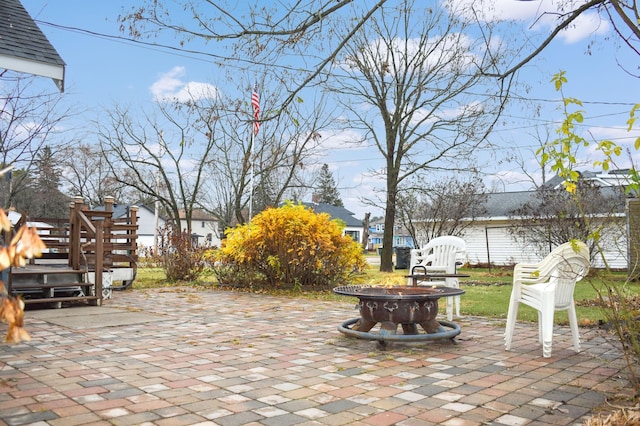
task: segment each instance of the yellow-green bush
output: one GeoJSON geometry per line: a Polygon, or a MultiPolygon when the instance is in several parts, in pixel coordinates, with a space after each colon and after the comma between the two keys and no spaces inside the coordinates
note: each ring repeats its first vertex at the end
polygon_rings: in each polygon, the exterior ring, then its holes
{"type": "Polygon", "coordinates": [[[279,208],[270,208],[255,216],[249,223],[229,229],[226,233],[226,238],[214,256],[214,271],[220,283],[242,285],[265,285],[274,286],[291,285],[298,288],[322,286],[323,287],[345,283],[352,274],[361,272],[367,264],[361,246],[351,238],[342,234],[344,225],[335,220],[331,220],[328,214],[317,214],[301,205],[288,203],[279,208]]]}

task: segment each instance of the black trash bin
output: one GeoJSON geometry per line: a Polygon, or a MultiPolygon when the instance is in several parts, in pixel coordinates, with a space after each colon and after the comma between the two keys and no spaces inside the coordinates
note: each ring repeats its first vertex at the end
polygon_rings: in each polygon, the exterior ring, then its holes
{"type": "Polygon", "coordinates": [[[396,247],[395,250],[396,258],[396,262],[395,269],[408,269],[410,264],[411,248],[409,247],[396,247]]]}

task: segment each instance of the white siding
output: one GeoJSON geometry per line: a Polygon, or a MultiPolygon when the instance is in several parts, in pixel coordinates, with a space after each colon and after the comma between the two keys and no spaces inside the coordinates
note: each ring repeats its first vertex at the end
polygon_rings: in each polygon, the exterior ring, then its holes
{"type": "MultiPolygon", "coordinates": [[[[540,253],[537,248],[520,241],[515,241],[509,231],[509,225],[507,221],[487,221],[478,222],[466,229],[462,236],[466,244],[466,254],[467,260],[471,265],[486,264],[490,262],[494,265],[507,266],[522,262],[532,263],[541,260],[546,254],[540,253]]],[[[614,221],[610,227],[602,231],[601,245],[609,267],[613,269],[626,269],[627,238],[624,229],[619,222],[614,221]]],[[[604,264],[601,257],[595,257],[594,262],[594,267],[602,268],[604,264]]]]}
{"type": "MultiPolygon", "coordinates": [[[[609,228],[602,231],[601,245],[604,253],[604,256],[607,261],[609,268],[616,269],[627,269],[627,245],[628,239],[624,221],[626,218],[613,223],[609,228]]],[[[601,268],[605,266],[601,255],[594,260],[595,266],[601,268]]]]}
{"type": "Polygon", "coordinates": [[[484,223],[480,222],[466,229],[463,237],[465,241],[467,249],[467,259],[470,264],[475,265],[479,264],[512,265],[522,262],[532,262],[539,259],[538,255],[532,250],[520,246],[511,235],[507,223],[492,222],[484,223]]]}
{"type": "MultiPolygon", "coordinates": [[[[145,252],[144,248],[154,248],[155,230],[154,231],[155,219],[155,213],[145,208],[140,208],[137,213],[138,234],[137,243],[139,248],[138,253],[143,256],[145,252]]],[[[159,217],[158,222],[158,228],[160,229],[164,227],[165,223],[163,219],[159,217]]]]}
{"type": "MultiPolygon", "coordinates": [[[[210,246],[220,246],[221,241],[218,229],[218,222],[214,220],[192,219],[191,224],[191,229],[192,233],[199,235],[198,242],[199,245],[210,246]],[[211,241],[207,241],[207,236],[211,233],[211,241]]],[[[186,220],[181,220],[181,230],[187,230],[187,224],[186,220]]]]}

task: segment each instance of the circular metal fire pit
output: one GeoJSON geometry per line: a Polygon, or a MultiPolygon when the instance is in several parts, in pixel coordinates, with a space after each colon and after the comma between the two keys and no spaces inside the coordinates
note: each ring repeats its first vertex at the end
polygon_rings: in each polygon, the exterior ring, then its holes
{"type": "Polygon", "coordinates": [[[410,286],[385,287],[379,286],[341,286],[333,289],[334,293],[350,296],[358,297],[359,303],[360,318],[347,320],[338,327],[339,331],[346,335],[365,339],[378,341],[378,348],[385,350],[388,346],[388,342],[400,341],[411,342],[442,339],[452,339],[460,333],[460,327],[455,323],[436,320],[439,298],[460,295],[464,293],[462,289],[447,287],[410,286]],[[378,322],[380,327],[378,332],[371,331],[378,322]],[[402,326],[403,334],[397,334],[398,325],[402,326]],[[418,324],[427,333],[419,333],[418,324]]]}

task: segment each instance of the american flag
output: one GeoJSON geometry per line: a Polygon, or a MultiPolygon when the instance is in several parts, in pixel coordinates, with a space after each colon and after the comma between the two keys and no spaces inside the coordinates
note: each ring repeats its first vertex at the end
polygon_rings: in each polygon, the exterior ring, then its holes
{"type": "Polygon", "coordinates": [[[259,115],[260,113],[260,106],[257,83],[253,91],[251,98],[251,102],[253,109],[253,127],[254,135],[257,135],[260,127],[259,115]]]}

